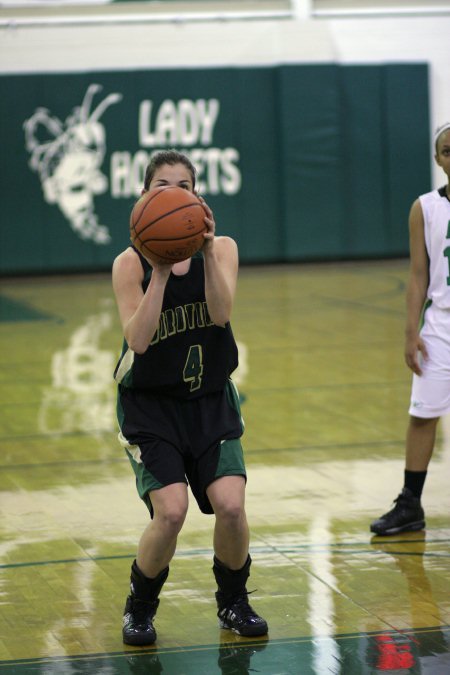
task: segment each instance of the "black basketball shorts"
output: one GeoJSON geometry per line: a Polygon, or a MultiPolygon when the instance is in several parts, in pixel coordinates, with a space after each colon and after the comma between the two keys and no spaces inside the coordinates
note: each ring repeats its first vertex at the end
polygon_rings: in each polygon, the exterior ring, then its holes
{"type": "Polygon", "coordinates": [[[119,385],[118,391],[117,410],[120,429],[119,440],[126,451],[136,476],[136,486],[140,497],[146,504],[153,518],[153,509],[149,493],[173,483],[181,482],[188,483],[202,513],[212,514],[213,510],[206,494],[206,489],[213,481],[222,476],[239,475],[246,476],[241,439],[243,429],[238,392],[230,380],[223,391],[211,393],[195,399],[183,400],[153,394],[147,391],[130,389],[119,385]]]}

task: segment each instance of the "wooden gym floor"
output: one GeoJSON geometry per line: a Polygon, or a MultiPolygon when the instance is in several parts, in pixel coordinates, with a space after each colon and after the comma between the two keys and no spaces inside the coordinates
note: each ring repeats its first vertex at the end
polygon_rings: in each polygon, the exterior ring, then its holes
{"type": "Polygon", "coordinates": [[[122,340],[108,275],[6,280],[1,282],[0,327],[1,391],[0,673],[83,674],[245,675],[253,672],[269,675],[449,674],[450,670],[450,420],[443,419],[424,494],[427,531],[388,538],[371,538],[369,522],[388,509],[401,488],[410,376],[403,362],[404,295],[408,261],[390,261],[242,268],[233,325],[241,350],[241,365],[236,377],[242,394],[246,431],[244,438],[248,471],[247,509],[251,530],[252,573],[248,585],[252,604],[271,624],[268,640],[245,640],[217,628],[212,563],[212,518],[200,514],[193,498],[157,616],[158,643],[151,649],[125,648],[121,641],[121,617],[137,541],[148,517],[136,493],[131,469],[116,439],[115,394],[112,373],[122,340]]]}

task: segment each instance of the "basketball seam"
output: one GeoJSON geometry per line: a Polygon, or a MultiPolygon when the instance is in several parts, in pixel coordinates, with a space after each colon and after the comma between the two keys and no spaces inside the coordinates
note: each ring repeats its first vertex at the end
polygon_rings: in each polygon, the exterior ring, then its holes
{"type": "MultiPolygon", "coordinates": [[[[155,224],[162,219],[186,208],[198,206],[204,211],[204,210],[201,204],[193,202],[174,209],[170,211],[168,211],[161,215],[157,218],[149,223],[144,227],[140,231],[138,236],[144,232],[150,227],[155,224]]],[[[140,217],[144,214],[145,208],[141,215],[134,225],[133,224],[134,230],[139,222],[140,217]]],[[[206,212],[205,215],[206,217],[206,212]]]]}
{"type": "Polygon", "coordinates": [[[165,242],[163,241],[170,242],[181,241],[192,238],[198,236],[202,234],[206,231],[206,227],[202,228],[204,229],[198,231],[194,233],[187,234],[180,237],[169,237],[167,236],[159,238],[157,237],[151,237],[147,239],[142,239],[139,237],[141,244],[145,245],[148,242],[165,242]]]}

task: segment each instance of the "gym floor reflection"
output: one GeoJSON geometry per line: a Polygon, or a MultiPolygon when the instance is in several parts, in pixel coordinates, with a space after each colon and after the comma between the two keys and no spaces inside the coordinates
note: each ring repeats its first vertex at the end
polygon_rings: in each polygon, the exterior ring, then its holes
{"type": "Polygon", "coordinates": [[[121,642],[121,617],[128,588],[129,568],[148,515],[135,492],[133,474],[116,438],[115,391],[112,374],[122,341],[108,275],[5,279],[1,282],[0,309],[1,408],[0,643],[0,674],[103,674],[226,675],[425,674],[450,674],[450,419],[442,419],[424,493],[427,530],[388,538],[370,537],[369,522],[388,509],[401,488],[410,375],[403,363],[404,294],[408,263],[403,260],[241,268],[233,326],[242,359],[235,378],[241,393],[246,427],[244,442],[248,472],[247,509],[251,532],[252,573],[248,585],[252,604],[270,623],[268,639],[250,641],[217,628],[212,569],[212,519],[200,513],[193,498],[155,621],[159,640],[154,648],[127,648],[121,642]]]}

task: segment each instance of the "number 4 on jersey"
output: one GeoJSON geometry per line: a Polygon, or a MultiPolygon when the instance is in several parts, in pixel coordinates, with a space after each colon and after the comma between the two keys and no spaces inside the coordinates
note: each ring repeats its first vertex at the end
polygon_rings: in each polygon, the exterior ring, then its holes
{"type": "Polygon", "coordinates": [[[202,382],[203,366],[203,362],[202,345],[192,345],[189,350],[183,371],[183,381],[190,383],[190,392],[194,391],[200,388],[202,382]]]}

